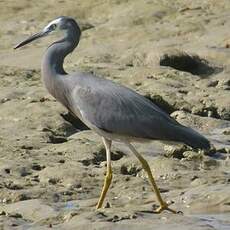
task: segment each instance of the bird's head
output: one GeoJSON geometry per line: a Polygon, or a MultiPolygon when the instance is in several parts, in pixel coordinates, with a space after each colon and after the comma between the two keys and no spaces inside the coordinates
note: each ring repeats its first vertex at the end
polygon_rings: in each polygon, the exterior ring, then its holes
{"type": "Polygon", "coordinates": [[[64,31],[67,35],[70,31],[71,32],[75,31],[76,35],[76,36],[80,37],[81,33],[80,29],[78,25],[74,19],[70,17],[62,16],[57,18],[52,21],[39,32],[31,36],[25,40],[21,42],[14,47],[14,49],[16,49],[25,45],[32,42],[33,41],[46,36],[55,32],[56,31],[64,31]]]}

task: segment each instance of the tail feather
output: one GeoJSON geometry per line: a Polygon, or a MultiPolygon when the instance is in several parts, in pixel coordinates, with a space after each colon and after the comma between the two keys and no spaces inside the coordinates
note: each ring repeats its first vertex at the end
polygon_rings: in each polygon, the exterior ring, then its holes
{"type": "Polygon", "coordinates": [[[194,130],[190,128],[184,126],[180,126],[182,127],[179,127],[178,132],[179,141],[183,142],[188,145],[194,148],[205,149],[210,149],[210,143],[208,139],[207,139],[203,136],[194,130]]]}

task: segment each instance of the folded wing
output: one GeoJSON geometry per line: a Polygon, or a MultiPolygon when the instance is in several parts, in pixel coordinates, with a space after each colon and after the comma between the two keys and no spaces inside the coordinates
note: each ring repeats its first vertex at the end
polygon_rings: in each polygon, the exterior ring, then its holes
{"type": "Polygon", "coordinates": [[[130,89],[110,81],[90,75],[86,75],[73,90],[73,95],[76,105],[81,112],[82,116],[95,126],[107,132],[139,138],[165,140],[178,141],[182,141],[191,145],[193,141],[187,141],[190,135],[199,139],[203,137],[192,129],[182,126],[149,100],[130,89]]]}

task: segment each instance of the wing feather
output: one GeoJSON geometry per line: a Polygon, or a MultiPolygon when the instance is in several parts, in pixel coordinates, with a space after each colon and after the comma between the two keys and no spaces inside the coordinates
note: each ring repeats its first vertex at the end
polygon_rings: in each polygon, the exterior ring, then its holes
{"type": "Polygon", "coordinates": [[[90,123],[103,130],[108,132],[141,138],[158,139],[162,139],[162,140],[171,138],[173,134],[180,125],[167,114],[149,100],[130,89],[108,80],[90,75],[86,75],[78,81],[73,90],[72,95],[74,103],[72,106],[76,107],[90,123]]]}

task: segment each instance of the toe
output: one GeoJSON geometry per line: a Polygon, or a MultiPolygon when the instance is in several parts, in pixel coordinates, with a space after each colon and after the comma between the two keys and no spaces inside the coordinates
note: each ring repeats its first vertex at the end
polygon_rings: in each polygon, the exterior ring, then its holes
{"type": "Polygon", "coordinates": [[[181,211],[177,212],[179,211],[175,211],[175,210],[168,207],[168,204],[163,204],[165,205],[162,205],[154,211],[154,213],[158,213],[158,214],[164,211],[165,210],[166,210],[175,214],[182,213],[181,211]]]}

